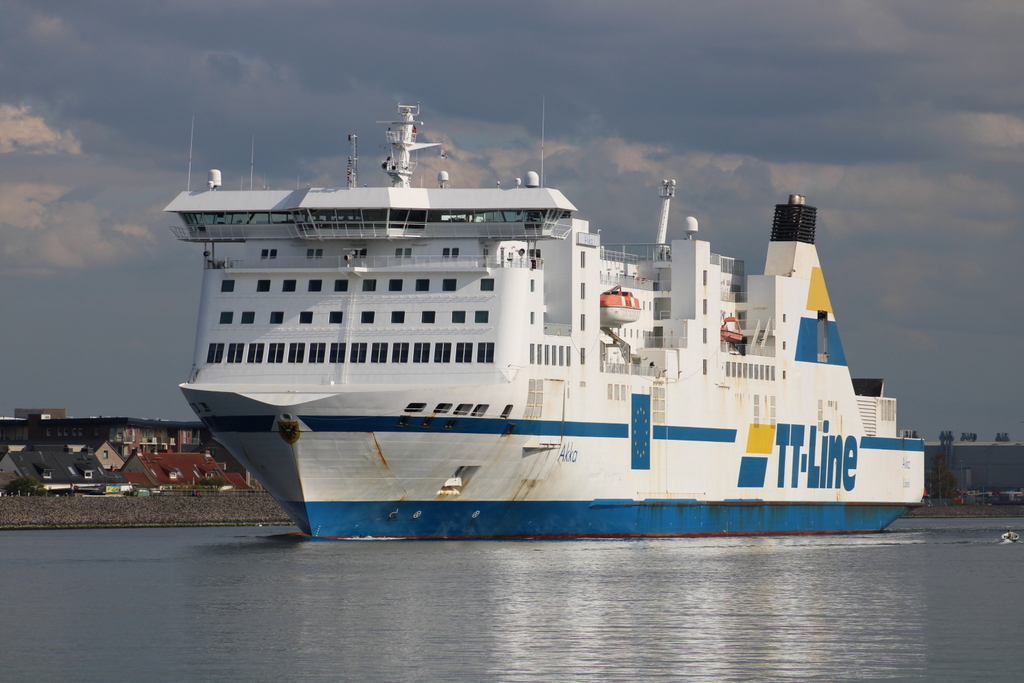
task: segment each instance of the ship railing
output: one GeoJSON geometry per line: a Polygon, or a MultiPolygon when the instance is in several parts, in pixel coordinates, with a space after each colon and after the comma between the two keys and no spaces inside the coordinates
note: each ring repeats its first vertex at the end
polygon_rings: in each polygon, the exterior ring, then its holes
{"type": "Polygon", "coordinates": [[[663,261],[661,262],[671,261],[671,246],[666,244],[646,243],[636,243],[632,244],[610,245],[602,251],[602,258],[629,263],[636,263],[640,261],[654,262],[663,261]],[[608,257],[604,256],[607,251],[608,257]]]}
{"type": "Polygon", "coordinates": [[[571,219],[532,223],[462,222],[404,223],[381,221],[322,223],[306,221],[297,223],[259,224],[169,225],[176,239],[193,242],[240,242],[248,240],[281,239],[326,240],[336,239],[395,238],[456,238],[465,237],[524,241],[543,238],[563,239],[572,231],[571,219]]]}
{"type": "Polygon", "coordinates": [[[570,337],[572,332],[572,327],[570,324],[544,323],[544,335],[551,336],[570,337]]]}
{"type": "Polygon", "coordinates": [[[747,292],[743,291],[730,291],[727,289],[723,288],[721,292],[721,300],[726,302],[745,303],[748,301],[747,292]]]}
{"type": "Polygon", "coordinates": [[[600,371],[605,373],[616,374],[656,377],[659,371],[657,367],[635,363],[621,363],[601,362],[600,371]]]}
{"type": "Polygon", "coordinates": [[[688,348],[688,338],[685,336],[672,335],[674,336],[646,336],[642,341],[640,348],[664,348],[668,349],[675,348],[688,348]]]}
{"type": "Polygon", "coordinates": [[[772,345],[767,345],[763,346],[756,344],[749,344],[746,348],[747,355],[751,356],[770,357],[775,357],[776,353],[776,348],[772,345]]]}
{"type": "Polygon", "coordinates": [[[601,285],[609,285],[613,286],[618,285],[627,288],[651,291],[663,291],[659,281],[651,280],[644,278],[628,276],[614,273],[601,272],[599,277],[601,285]]]}
{"type": "Polygon", "coordinates": [[[400,238],[404,237],[427,238],[482,238],[500,240],[528,240],[542,238],[564,239],[572,230],[572,220],[558,220],[532,223],[518,222],[495,222],[449,221],[421,223],[389,222],[302,222],[291,225],[292,237],[309,240],[321,240],[359,238],[400,238]]]}
{"type": "Polygon", "coordinates": [[[600,258],[603,260],[627,264],[636,264],[638,260],[636,255],[622,251],[618,251],[609,247],[601,247],[600,254],[600,258]]]}
{"type": "Polygon", "coordinates": [[[197,242],[242,242],[247,240],[264,239],[288,239],[294,236],[295,224],[273,224],[259,225],[237,224],[216,224],[212,225],[180,225],[170,226],[170,229],[177,239],[184,241],[197,242]]]}
{"type": "Polygon", "coordinates": [[[743,260],[727,257],[712,253],[710,256],[710,262],[714,265],[720,265],[722,274],[740,275],[741,276],[745,274],[745,263],[743,260]]]}
{"type": "Polygon", "coordinates": [[[767,345],[763,346],[756,344],[739,344],[735,345],[722,341],[720,344],[720,352],[724,354],[766,357],[776,357],[776,348],[772,345],[767,345]]]}
{"type": "Polygon", "coordinates": [[[322,269],[333,270],[356,269],[419,270],[476,270],[506,268],[522,268],[534,270],[543,270],[544,260],[516,257],[504,260],[490,256],[459,256],[455,257],[433,256],[420,256],[400,257],[392,256],[360,257],[326,256],[243,259],[207,259],[206,269],[222,268],[263,270],[270,269],[322,269]]]}

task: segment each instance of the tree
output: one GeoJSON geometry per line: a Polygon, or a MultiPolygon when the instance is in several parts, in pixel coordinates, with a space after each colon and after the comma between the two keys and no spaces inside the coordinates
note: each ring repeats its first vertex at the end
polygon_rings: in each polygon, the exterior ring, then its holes
{"type": "Polygon", "coordinates": [[[927,487],[929,494],[932,498],[947,499],[953,498],[958,482],[955,474],[948,467],[946,453],[938,452],[933,457],[933,463],[927,474],[927,487]]]}
{"type": "Polygon", "coordinates": [[[44,485],[40,481],[29,475],[23,475],[12,480],[3,487],[8,495],[21,496],[46,496],[48,492],[44,485]]]}

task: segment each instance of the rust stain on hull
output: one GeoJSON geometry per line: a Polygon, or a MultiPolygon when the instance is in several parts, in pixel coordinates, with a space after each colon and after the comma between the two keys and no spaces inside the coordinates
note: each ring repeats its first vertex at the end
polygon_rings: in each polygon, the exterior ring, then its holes
{"type": "Polygon", "coordinates": [[[400,501],[405,499],[407,495],[407,492],[401,484],[390,468],[379,442],[377,441],[375,433],[371,432],[370,435],[373,440],[374,447],[381,464],[387,472],[389,476],[393,479],[402,491],[402,495],[399,499],[400,501]]]}

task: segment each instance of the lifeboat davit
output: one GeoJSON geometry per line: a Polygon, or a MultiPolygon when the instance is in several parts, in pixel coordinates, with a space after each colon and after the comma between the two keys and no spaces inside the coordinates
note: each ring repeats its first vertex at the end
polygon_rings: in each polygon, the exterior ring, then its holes
{"type": "Polygon", "coordinates": [[[734,317],[728,317],[724,319],[721,331],[721,337],[722,341],[732,344],[738,344],[743,342],[744,336],[738,319],[734,317]]]}
{"type": "Polygon", "coordinates": [[[621,286],[617,286],[605,292],[600,296],[601,325],[607,327],[617,326],[637,321],[640,317],[641,311],[641,303],[631,292],[622,290],[621,286]]]}

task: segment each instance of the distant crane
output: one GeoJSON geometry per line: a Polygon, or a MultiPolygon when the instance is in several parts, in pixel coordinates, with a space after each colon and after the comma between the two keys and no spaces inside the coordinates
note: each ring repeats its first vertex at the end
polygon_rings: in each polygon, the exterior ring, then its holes
{"type": "Polygon", "coordinates": [[[659,190],[659,195],[662,199],[662,207],[659,222],[658,232],[656,244],[665,244],[667,236],[667,229],[671,199],[675,194],[676,180],[664,180],[659,190]]]}
{"type": "Polygon", "coordinates": [[[350,154],[348,158],[347,173],[347,187],[351,189],[357,187],[357,164],[358,160],[357,147],[357,136],[349,134],[348,139],[350,146],[350,154]]]}

